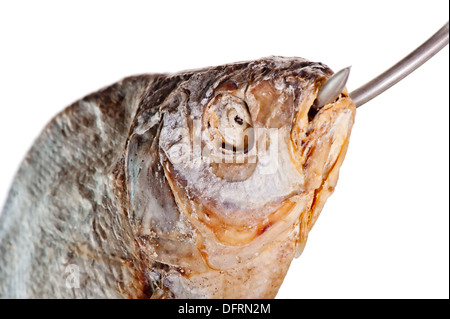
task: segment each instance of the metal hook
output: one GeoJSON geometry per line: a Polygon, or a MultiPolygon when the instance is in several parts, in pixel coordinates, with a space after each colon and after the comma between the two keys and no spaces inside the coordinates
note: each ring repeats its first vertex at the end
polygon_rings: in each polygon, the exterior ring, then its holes
{"type": "Polygon", "coordinates": [[[315,102],[313,106],[317,111],[324,106],[324,105],[335,101],[339,96],[342,92],[345,86],[349,76],[351,67],[349,66],[339,71],[331,76],[320,88],[315,102]]]}
{"type": "Polygon", "coordinates": [[[415,50],[389,69],[361,87],[351,92],[349,95],[357,107],[361,106],[388,89],[397,83],[415,70],[427,61],[443,48],[449,43],[449,21],[444,26],[425,42],[415,50]]]}
{"type": "MultiPolygon", "coordinates": [[[[449,43],[449,21],[446,24],[424,43],[396,64],[375,78],[359,88],[351,92],[349,95],[357,107],[361,106],[388,89],[397,83],[426,62],[449,43]]],[[[316,113],[326,104],[333,102],[340,95],[346,84],[350,71],[350,67],[347,67],[334,74],[323,84],[311,109],[311,113],[316,113]]]]}

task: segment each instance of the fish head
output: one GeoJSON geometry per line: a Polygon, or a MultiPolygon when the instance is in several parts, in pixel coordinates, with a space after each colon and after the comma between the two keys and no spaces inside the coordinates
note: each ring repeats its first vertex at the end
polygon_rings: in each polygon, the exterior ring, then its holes
{"type": "Polygon", "coordinates": [[[324,106],[317,112],[310,112],[319,88],[333,73],[327,66],[298,58],[270,57],[254,61],[237,63],[178,75],[184,77],[164,100],[158,112],[159,123],[156,148],[160,170],[166,181],[179,215],[172,222],[171,235],[159,233],[159,237],[168,236],[179,243],[176,250],[170,249],[157,253],[162,262],[180,265],[203,272],[209,269],[224,271],[266,260],[276,259],[279,277],[283,278],[294,255],[299,256],[303,250],[309,231],[317,218],[326,199],[334,190],[339,169],[346,151],[356,109],[345,90],[337,100],[324,106]],[[181,253],[180,237],[191,244],[185,253],[181,253]],[[198,258],[205,264],[199,266],[198,258]]]}

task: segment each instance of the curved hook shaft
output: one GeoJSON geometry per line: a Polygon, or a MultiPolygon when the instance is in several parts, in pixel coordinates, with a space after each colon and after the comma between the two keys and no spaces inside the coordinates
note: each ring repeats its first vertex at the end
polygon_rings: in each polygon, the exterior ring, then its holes
{"type": "Polygon", "coordinates": [[[357,107],[361,106],[378,95],[391,87],[411,73],[423,64],[443,48],[449,43],[449,21],[445,25],[430,38],[415,50],[389,69],[361,87],[351,92],[350,96],[357,107]]]}

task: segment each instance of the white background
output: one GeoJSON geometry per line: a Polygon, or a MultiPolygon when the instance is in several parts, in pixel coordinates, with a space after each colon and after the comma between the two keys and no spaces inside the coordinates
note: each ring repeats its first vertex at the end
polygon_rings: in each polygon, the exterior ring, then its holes
{"type": "MultiPolygon", "coordinates": [[[[351,91],[386,69],[428,38],[448,20],[449,1],[342,1],[228,1],[194,1],[153,3],[140,1],[1,1],[0,9],[0,203],[4,202],[12,178],[26,152],[45,124],[64,107],[87,94],[126,76],[138,73],[174,71],[256,58],[271,55],[298,56],[325,63],[335,70],[352,65],[352,72],[347,87],[351,91]]],[[[304,254],[293,262],[278,297],[283,298],[449,298],[449,52],[448,47],[407,78],[358,110],[350,145],[337,188],[311,233],[304,254]]]]}

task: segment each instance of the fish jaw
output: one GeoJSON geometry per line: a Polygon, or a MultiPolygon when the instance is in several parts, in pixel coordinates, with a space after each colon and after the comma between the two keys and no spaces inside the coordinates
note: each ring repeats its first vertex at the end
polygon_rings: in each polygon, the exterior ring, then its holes
{"type": "MultiPolygon", "coordinates": [[[[304,189],[306,193],[313,193],[313,198],[309,210],[301,213],[300,220],[300,229],[297,241],[296,257],[300,256],[305,247],[309,232],[312,228],[317,220],[327,200],[335,190],[339,176],[339,171],[345,157],[348,148],[351,132],[354,122],[356,111],[356,106],[348,96],[345,90],[340,98],[335,102],[324,106],[310,123],[305,131],[294,129],[291,133],[291,138],[293,142],[293,153],[294,161],[297,165],[298,169],[302,171],[305,179],[304,189]],[[303,145],[303,147],[297,147],[297,145],[303,145]]],[[[301,121],[301,118],[296,119],[301,121]]]]}

